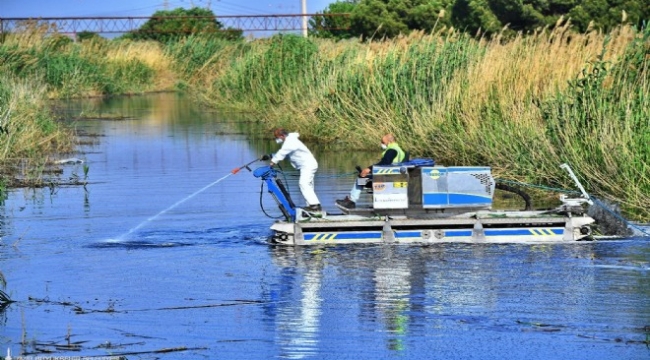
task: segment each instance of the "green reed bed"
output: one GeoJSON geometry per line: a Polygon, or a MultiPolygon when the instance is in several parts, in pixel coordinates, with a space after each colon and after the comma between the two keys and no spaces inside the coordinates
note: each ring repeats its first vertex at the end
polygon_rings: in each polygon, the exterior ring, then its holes
{"type": "Polygon", "coordinates": [[[649,31],[622,27],[609,34],[576,34],[568,32],[568,24],[560,25],[555,30],[544,29],[535,34],[505,40],[500,38],[476,40],[454,32],[431,34],[416,33],[390,41],[376,43],[342,42],[336,43],[282,36],[251,42],[244,51],[223,50],[226,58],[199,68],[211,77],[198,88],[205,100],[216,106],[236,105],[257,111],[269,127],[280,125],[299,130],[305,136],[356,147],[374,147],[382,133],[394,131],[406,148],[416,155],[433,157],[440,163],[451,165],[491,165],[499,177],[551,186],[574,187],[559,165],[569,162],[594,194],[621,201],[628,214],[640,219],[650,219],[646,205],[650,199],[650,181],[648,177],[650,89],[648,82],[649,31]]]}
{"type": "Polygon", "coordinates": [[[110,41],[98,39],[75,43],[67,37],[56,35],[47,36],[43,33],[35,31],[7,36],[0,45],[0,60],[4,65],[4,69],[22,78],[27,78],[44,83],[48,88],[48,97],[65,98],[94,95],[106,95],[142,92],[156,90],[154,78],[156,71],[142,59],[130,55],[128,50],[129,42],[110,41]]]}
{"type": "Polygon", "coordinates": [[[289,35],[285,36],[277,36],[263,42],[257,47],[243,53],[241,59],[232,70],[225,73],[211,84],[211,88],[220,97],[238,101],[252,97],[259,109],[275,106],[286,103],[293,103],[290,96],[293,89],[306,89],[305,81],[313,80],[310,75],[318,48],[314,43],[297,36],[289,35]]]}
{"type": "Polygon", "coordinates": [[[213,104],[227,104],[232,108],[251,110],[262,113],[279,104],[289,105],[296,102],[291,98],[293,90],[298,89],[306,90],[306,81],[311,82],[318,78],[314,72],[316,57],[318,46],[311,41],[292,35],[284,35],[248,43],[235,43],[198,36],[188,38],[175,43],[167,44],[166,51],[174,60],[175,66],[189,84],[200,89],[194,95],[207,97],[203,99],[213,104]]]}
{"type": "Polygon", "coordinates": [[[598,192],[606,194],[625,194],[629,206],[645,212],[650,194],[649,166],[650,162],[650,63],[650,32],[646,32],[632,41],[618,59],[606,60],[601,56],[587,65],[579,78],[571,81],[566,89],[544,103],[542,107],[542,115],[549,129],[555,130],[552,138],[556,144],[573,143],[562,153],[566,158],[595,179],[591,184],[598,192]]]}
{"type": "Polygon", "coordinates": [[[49,155],[57,153],[67,153],[73,150],[74,139],[71,132],[63,128],[53,120],[46,103],[45,90],[38,81],[27,79],[22,79],[7,73],[0,65],[0,199],[6,188],[13,184],[17,176],[26,181],[40,178],[39,171],[48,160],[49,155]]]}
{"type": "Polygon", "coordinates": [[[164,46],[165,55],[174,59],[174,63],[175,71],[180,74],[185,81],[190,83],[199,82],[205,85],[208,84],[207,80],[224,74],[219,69],[228,69],[236,64],[231,63],[234,59],[238,59],[250,46],[245,43],[235,43],[218,38],[207,36],[192,36],[176,41],[170,41],[164,46]]]}

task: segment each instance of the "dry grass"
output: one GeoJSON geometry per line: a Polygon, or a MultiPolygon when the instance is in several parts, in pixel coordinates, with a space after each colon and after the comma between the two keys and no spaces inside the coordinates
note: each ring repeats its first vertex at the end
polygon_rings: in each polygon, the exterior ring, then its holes
{"type": "Polygon", "coordinates": [[[34,20],[29,20],[17,23],[15,31],[7,35],[4,39],[4,44],[10,46],[17,46],[24,49],[27,49],[40,46],[46,41],[49,35],[54,29],[52,25],[34,20]]]}
{"type": "MultiPolygon", "coordinates": [[[[106,51],[106,60],[110,62],[126,62],[134,60],[140,61],[155,71],[156,74],[153,86],[156,90],[171,90],[177,82],[176,74],[172,70],[172,63],[170,58],[165,55],[161,44],[153,41],[142,42],[120,41],[122,42],[110,43],[106,51]]],[[[88,46],[92,49],[92,45],[88,46]]]]}

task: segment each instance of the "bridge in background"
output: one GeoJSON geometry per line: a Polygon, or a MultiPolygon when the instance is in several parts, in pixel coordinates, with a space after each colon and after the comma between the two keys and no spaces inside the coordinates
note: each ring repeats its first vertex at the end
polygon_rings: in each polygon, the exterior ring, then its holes
{"type": "MultiPolygon", "coordinates": [[[[63,17],[53,18],[0,18],[0,32],[12,32],[29,25],[47,26],[48,31],[71,35],[75,35],[81,32],[92,32],[103,36],[124,34],[138,29],[154,17],[63,17]]],[[[257,32],[303,31],[303,18],[310,19],[314,17],[348,17],[350,14],[342,13],[340,14],[295,14],[273,15],[237,15],[209,17],[220,22],[225,30],[229,28],[241,30],[248,33],[257,32]]],[[[342,30],[336,29],[322,28],[322,30],[342,30]]]]}

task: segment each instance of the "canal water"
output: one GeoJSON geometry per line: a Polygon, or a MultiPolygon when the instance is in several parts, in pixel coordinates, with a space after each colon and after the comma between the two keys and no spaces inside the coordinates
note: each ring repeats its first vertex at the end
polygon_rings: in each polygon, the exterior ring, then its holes
{"type": "MultiPolygon", "coordinates": [[[[175,93],[72,102],[62,106],[61,111],[83,118],[68,121],[82,135],[77,155],[84,162],[62,165],[63,177],[87,179],[89,185],[12,191],[0,209],[0,271],[7,283],[3,290],[15,301],[0,311],[0,357],[10,349],[13,357],[83,357],[122,356],[132,359],[650,359],[650,242],[641,237],[616,240],[553,245],[441,244],[422,246],[358,245],[299,248],[268,245],[269,226],[280,213],[258,178],[245,169],[234,175],[230,171],[279,148],[254,116],[207,111],[175,93]]],[[[352,185],[354,165],[371,163],[378,154],[343,151],[309,143],[320,163],[315,187],[325,209],[335,213],[334,199],[343,197],[352,185]]],[[[294,172],[287,162],[285,175],[295,202],[302,204],[294,172]]]]}

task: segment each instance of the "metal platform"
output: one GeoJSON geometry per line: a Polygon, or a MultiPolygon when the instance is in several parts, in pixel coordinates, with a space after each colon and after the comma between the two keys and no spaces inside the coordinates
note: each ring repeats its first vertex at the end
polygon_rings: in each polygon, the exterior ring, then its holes
{"type": "Polygon", "coordinates": [[[425,244],[451,242],[474,243],[534,243],[569,242],[588,239],[592,232],[589,225],[595,221],[587,216],[570,216],[555,215],[532,211],[526,212],[508,212],[484,211],[437,218],[415,219],[405,217],[373,216],[369,217],[355,214],[333,215],[294,222],[278,221],[270,227],[275,233],[271,240],[275,243],[289,245],[347,244],[356,243],[421,243],[425,244]]]}

